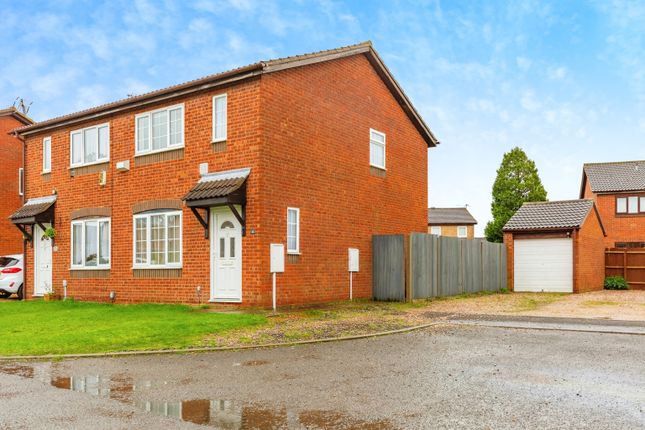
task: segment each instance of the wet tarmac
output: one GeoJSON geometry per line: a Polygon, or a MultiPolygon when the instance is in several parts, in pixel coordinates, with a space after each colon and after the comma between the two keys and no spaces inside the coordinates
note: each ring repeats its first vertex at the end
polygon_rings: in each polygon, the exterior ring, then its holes
{"type": "Polygon", "coordinates": [[[37,362],[0,363],[0,428],[191,428],[198,426],[226,429],[294,429],[501,428],[554,428],[645,429],[645,337],[605,333],[553,332],[486,327],[463,326],[438,328],[374,339],[252,351],[37,362]]]}

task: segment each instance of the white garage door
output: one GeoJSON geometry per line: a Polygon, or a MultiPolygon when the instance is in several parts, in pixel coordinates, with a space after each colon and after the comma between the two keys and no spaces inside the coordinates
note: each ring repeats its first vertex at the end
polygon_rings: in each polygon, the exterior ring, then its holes
{"type": "Polygon", "coordinates": [[[526,292],[573,292],[573,258],[572,239],[542,239],[514,240],[514,290],[526,292]]]}

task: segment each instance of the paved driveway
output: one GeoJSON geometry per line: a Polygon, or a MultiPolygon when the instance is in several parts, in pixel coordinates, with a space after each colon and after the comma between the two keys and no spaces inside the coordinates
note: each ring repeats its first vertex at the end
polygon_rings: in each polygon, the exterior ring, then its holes
{"type": "Polygon", "coordinates": [[[628,429],[645,427],[645,336],[636,335],[548,330],[513,329],[487,326],[452,325],[412,333],[365,340],[266,350],[189,355],[174,355],[109,359],[84,359],[50,363],[0,364],[1,428],[198,428],[194,423],[223,428],[471,428],[475,429],[560,428],[628,429]]]}

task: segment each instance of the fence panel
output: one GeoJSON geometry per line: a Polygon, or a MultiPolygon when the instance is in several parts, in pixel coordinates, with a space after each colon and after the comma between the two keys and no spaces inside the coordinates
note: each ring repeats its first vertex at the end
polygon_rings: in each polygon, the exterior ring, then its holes
{"type": "Polygon", "coordinates": [[[478,240],[463,240],[461,243],[463,250],[463,259],[462,270],[464,281],[464,293],[470,293],[477,292],[482,290],[483,274],[482,249],[482,241],[478,240]]]}
{"type": "Polygon", "coordinates": [[[645,250],[641,249],[628,249],[610,249],[605,251],[605,276],[622,276],[628,283],[632,289],[645,289],[645,250]]]}
{"type": "Polygon", "coordinates": [[[374,235],[372,241],[373,263],[373,296],[375,300],[392,300],[403,301],[405,298],[405,260],[404,235],[374,235]]]}

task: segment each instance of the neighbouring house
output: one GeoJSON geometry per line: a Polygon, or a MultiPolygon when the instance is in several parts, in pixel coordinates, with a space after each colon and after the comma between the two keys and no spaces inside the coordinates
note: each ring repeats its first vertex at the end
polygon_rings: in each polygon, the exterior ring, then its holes
{"type": "Polygon", "coordinates": [[[30,235],[26,255],[27,298],[41,296],[52,288],[59,293],[65,279],[68,295],[81,300],[107,300],[113,291],[118,302],[218,302],[267,307],[272,301],[272,276],[270,272],[270,244],[282,243],[286,251],[285,270],[277,275],[277,305],[323,302],[348,298],[348,247],[360,251],[360,272],[353,274],[354,297],[372,297],[371,235],[426,232],[427,204],[427,150],[438,142],[369,42],[347,47],[258,63],[27,126],[16,131],[25,141],[27,157],[25,203],[11,220],[30,235]],[[54,240],[42,237],[51,225],[55,231],[54,240]]]}
{"type": "Polygon", "coordinates": [[[10,132],[21,126],[32,124],[32,120],[14,107],[0,110],[0,243],[0,255],[17,254],[23,254],[23,246],[22,233],[14,227],[9,218],[23,203],[24,186],[23,165],[23,142],[10,132]]]}
{"type": "Polygon", "coordinates": [[[472,239],[474,238],[474,226],[478,223],[470,213],[466,207],[448,208],[440,208],[432,207],[428,209],[428,233],[436,235],[472,239]]]}
{"type": "Polygon", "coordinates": [[[602,289],[605,275],[604,251],[605,229],[599,213],[593,200],[589,199],[578,200],[524,203],[504,227],[504,242],[507,248],[508,288],[518,292],[572,292],[576,293],[602,289]]]}
{"type": "Polygon", "coordinates": [[[580,192],[580,198],[594,200],[607,233],[604,244],[608,248],[645,248],[645,160],[633,161],[598,163],[590,163],[584,164],[580,192]]]}

